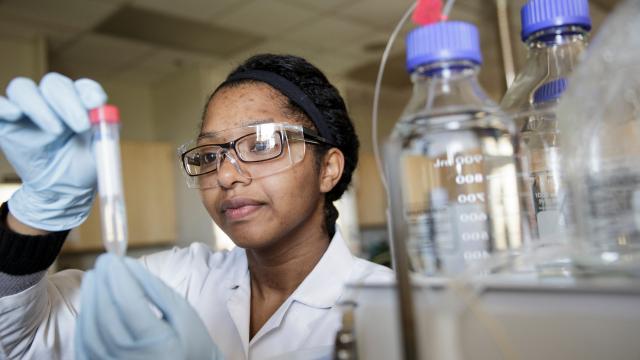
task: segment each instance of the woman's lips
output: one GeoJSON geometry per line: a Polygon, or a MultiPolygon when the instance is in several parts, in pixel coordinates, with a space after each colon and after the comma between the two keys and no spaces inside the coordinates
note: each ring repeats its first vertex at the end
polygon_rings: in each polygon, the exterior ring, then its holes
{"type": "Polygon", "coordinates": [[[258,210],[260,206],[258,205],[247,205],[239,208],[229,209],[224,212],[226,219],[234,221],[240,220],[258,210]]]}
{"type": "Polygon", "coordinates": [[[221,207],[222,214],[224,215],[227,220],[234,221],[242,220],[260,209],[263,203],[257,201],[252,199],[244,198],[234,198],[222,202],[221,207]]]}

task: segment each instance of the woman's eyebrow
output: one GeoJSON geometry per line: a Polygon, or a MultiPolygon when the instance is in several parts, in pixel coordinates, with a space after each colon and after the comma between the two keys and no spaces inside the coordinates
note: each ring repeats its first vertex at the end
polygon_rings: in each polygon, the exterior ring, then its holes
{"type": "Polygon", "coordinates": [[[200,133],[197,138],[199,141],[199,139],[212,136],[212,135],[216,133],[214,132],[200,132],[200,133]]]}
{"type": "MultiPolygon", "coordinates": [[[[241,123],[243,124],[239,127],[244,127],[257,125],[277,122],[273,119],[268,119],[252,120],[241,123]]],[[[214,132],[202,132],[198,135],[198,139],[205,137],[209,137],[216,134],[220,132],[221,131],[216,131],[214,132]]]]}
{"type": "Polygon", "coordinates": [[[243,127],[244,126],[258,125],[268,123],[272,123],[277,122],[273,119],[270,118],[268,119],[254,120],[243,123],[243,127]]]}

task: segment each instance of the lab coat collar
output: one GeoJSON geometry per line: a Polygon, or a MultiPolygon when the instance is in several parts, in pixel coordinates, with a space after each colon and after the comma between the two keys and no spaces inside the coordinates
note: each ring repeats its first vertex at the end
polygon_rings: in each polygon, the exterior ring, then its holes
{"type": "MultiPolygon", "coordinates": [[[[338,230],[337,230],[327,249],[312,271],[303,281],[289,298],[281,306],[249,342],[250,300],[250,278],[246,253],[243,249],[236,248],[233,251],[239,264],[232,273],[227,284],[231,292],[227,302],[227,308],[241,338],[246,356],[248,357],[250,344],[255,344],[274,329],[278,328],[293,302],[298,302],[311,307],[325,309],[330,308],[336,304],[351,273],[355,260],[338,230]]],[[[309,332],[309,328],[304,328],[309,332]]]]}
{"type": "Polygon", "coordinates": [[[231,252],[231,254],[234,258],[233,262],[236,264],[232,269],[232,271],[224,285],[229,289],[234,290],[242,286],[245,281],[249,276],[248,262],[245,249],[239,247],[235,247],[231,252]]]}
{"type": "MultiPolygon", "coordinates": [[[[329,246],[319,261],[309,275],[307,276],[290,297],[292,300],[300,302],[306,305],[318,308],[330,308],[336,303],[351,272],[353,264],[355,260],[339,230],[340,229],[336,229],[336,233],[332,239],[329,246]]],[[[227,283],[228,289],[237,289],[242,286],[247,286],[247,280],[249,273],[248,264],[245,250],[240,248],[235,248],[233,251],[239,264],[231,275],[227,283]]]]}
{"type": "MultiPolygon", "coordinates": [[[[248,360],[249,348],[250,307],[250,280],[248,268],[246,265],[237,269],[243,269],[246,271],[235,271],[233,280],[228,283],[230,291],[229,297],[226,304],[229,314],[236,327],[242,343],[245,356],[248,360]]],[[[242,258],[247,259],[244,256],[242,258]]]]}
{"type": "Polygon", "coordinates": [[[341,294],[345,284],[352,271],[352,267],[355,260],[339,231],[337,230],[328,248],[318,263],[307,277],[303,281],[291,296],[292,300],[302,303],[308,306],[319,308],[329,308],[335,305],[341,294]]]}

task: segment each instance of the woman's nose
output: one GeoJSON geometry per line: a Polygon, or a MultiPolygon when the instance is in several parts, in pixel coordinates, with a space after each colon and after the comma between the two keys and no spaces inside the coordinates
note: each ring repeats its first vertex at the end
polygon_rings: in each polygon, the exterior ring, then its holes
{"type": "Polygon", "coordinates": [[[226,151],[219,157],[219,161],[217,169],[217,179],[218,183],[221,188],[232,188],[236,183],[246,184],[250,183],[250,178],[241,167],[239,161],[235,159],[233,155],[226,151]]]}

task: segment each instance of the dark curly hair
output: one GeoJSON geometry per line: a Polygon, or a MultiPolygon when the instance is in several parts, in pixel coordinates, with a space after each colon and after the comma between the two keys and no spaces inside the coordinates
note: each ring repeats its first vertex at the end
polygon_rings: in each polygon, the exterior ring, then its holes
{"type": "MultiPolygon", "coordinates": [[[[228,79],[234,75],[249,70],[259,70],[271,72],[284,77],[302,90],[311,100],[322,114],[334,139],[334,144],[344,155],[345,161],[344,168],[341,178],[331,191],[325,194],[325,226],[330,238],[335,235],[335,224],[339,214],[333,203],[341,197],[351,182],[353,173],[358,161],[359,142],[352,122],[343,99],[337,90],[320,70],[301,57],[290,55],[260,54],[251,57],[232,71],[227,78],[228,79]]],[[[304,110],[292,101],[289,100],[282,104],[287,116],[298,118],[306,125],[317,131],[318,130],[304,110]]],[[[239,85],[259,81],[243,79],[234,81],[227,81],[212,93],[205,105],[205,109],[215,94],[222,89],[239,85]]],[[[331,147],[327,145],[313,146],[315,157],[316,166],[319,167],[324,156],[331,147]]]]}

